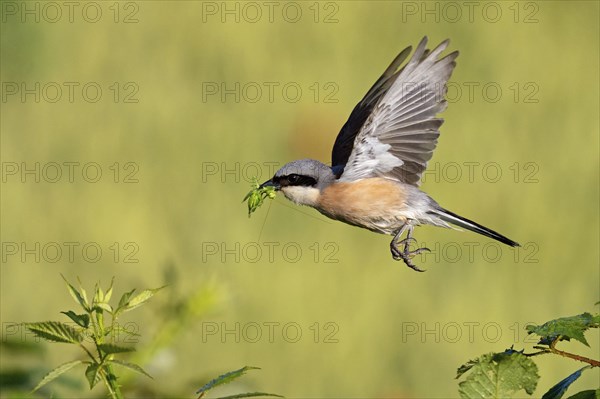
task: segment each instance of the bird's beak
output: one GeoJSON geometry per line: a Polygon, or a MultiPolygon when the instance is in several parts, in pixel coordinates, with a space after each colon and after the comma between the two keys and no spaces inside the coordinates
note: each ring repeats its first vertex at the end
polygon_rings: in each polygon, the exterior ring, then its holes
{"type": "Polygon", "coordinates": [[[260,185],[259,188],[268,187],[273,187],[276,191],[280,190],[281,186],[279,184],[275,183],[271,180],[268,180],[260,185]]]}

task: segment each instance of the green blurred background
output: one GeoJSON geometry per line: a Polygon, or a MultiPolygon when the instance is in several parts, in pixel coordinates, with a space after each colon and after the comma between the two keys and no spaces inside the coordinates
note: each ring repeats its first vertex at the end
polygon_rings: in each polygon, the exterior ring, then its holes
{"type": "MultiPolygon", "coordinates": [[[[135,379],[149,394],[189,397],[207,379],[248,364],[263,368],[229,390],[263,390],[297,398],[387,397],[442,398],[458,396],[455,371],[463,362],[487,352],[527,346],[524,325],[598,309],[593,304],[599,300],[598,158],[599,136],[599,3],[574,1],[477,3],[397,2],[246,3],[145,1],[126,3],[77,3],[70,22],[67,6],[59,2],[60,16],[44,2],[3,2],[1,69],[2,242],[1,311],[4,340],[31,343],[33,338],[9,326],[14,322],[60,319],[58,312],[74,307],[59,273],[91,289],[96,280],[108,284],[114,275],[116,292],[171,284],[146,307],[126,318],[139,328],[138,358],[156,379],[135,379]],[[328,162],[331,144],[353,107],[401,48],[416,44],[425,34],[433,47],[447,37],[460,52],[442,134],[423,189],[451,210],[489,226],[524,244],[519,253],[468,232],[421,227],[415,237],[436,251],[416,261],[429,271],[419,274],[390,259],[388,238],[325,219],[313,210],[294,207],[281,196],[248,219],[242,199],[254,174],[266,180],[275,165],[306,156],[328,162]],[[97,263],[85,259],[81,250],[87,242],[92,249],[103,249],[97,263]],[[103,173],[97,183],[84,180],[81,167],[91,164],[84,177],[95,177],[94,161],[103,173]],[[20,173],[39,162],[40,179],[20,173]],[[79,162],[71,183],[64,162],[79,162]],[[69,259],[65,242],[77,242],[73,260],[69,259]],[[53,183],[55,162],[62,166],[62,178],[53,183]],[[22,83],[33,92],[38,81],[41,89],[22,98],[22,83]],[[63,254],[56,259],[51,242],[63,247],[63,254]],[[93,103],[94,87],[101,87],[102,97],[93,103]],[[475,165],[472,180],[466,162],[475,165]],[[22,243],[35,254],[23,254],[22,243]],[[67,85],[74,87],[71,103],[67,85]]],[[[31,385],[46,371],[78,354],[58,344],[46,346],[44,354],[26,354],[3,347],[2,371],[31,370],[31,385]]],[[[540,358],[539,396],[578,365],[558,358],[540,358]]],[[[79,374],[71,373],[72,381],[49,386],[57,397],[99,396],[101,388],[89,394],[79,374]]],[[[571,350],[598,358],[598,331],[588,334],[592,349],[572,342],[571,350]]],[[[599,378],[597,369],[586,373],[571,389],[592,388],[599,378]]]]}

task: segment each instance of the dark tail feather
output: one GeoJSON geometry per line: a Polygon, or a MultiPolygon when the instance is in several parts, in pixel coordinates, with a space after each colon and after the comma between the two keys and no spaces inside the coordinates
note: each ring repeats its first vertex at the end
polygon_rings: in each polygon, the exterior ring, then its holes
{"type": "Polygon", "coordinates": [[[478,233],[496,240],[513,247],[520,246],[517,242],[513,241],[506,237],[496,232],[477,223],[441,208],[433,212],[440,217],[444,221],[477,233],[478,233]]]}

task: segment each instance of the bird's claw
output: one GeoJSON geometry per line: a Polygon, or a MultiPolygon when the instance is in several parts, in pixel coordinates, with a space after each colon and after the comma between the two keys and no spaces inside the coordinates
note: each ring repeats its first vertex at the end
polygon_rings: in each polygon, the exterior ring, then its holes
{"type": "Polygon", "coordinates": [[[411,241],[414,241],[416,244],[417,242],[416,238],[410,237],[405,238],[405,239],[398,241],[397,246],[402,246],[402,244],[405,248],[405,253],[406,251],[408,246],[410,245],[411,241]]]}
{"type": "Polygon", "coordinates": [[[414,270],[420,272],[424,272],[425,270],[418,267],[412,262],[411,258],[423,252],[431,252],[431,250],[425,247],[410,251],[409,248],[410,241],[412,240],[417,241],[412,237],[404,239],[398,242],[398,246],[394,245],[393,241],[390,246],[393,259],[398,261],[401,260],[409,267],[414,270]],[[403,244],[403,249],[402,251],[397,247],[403,244]]]}

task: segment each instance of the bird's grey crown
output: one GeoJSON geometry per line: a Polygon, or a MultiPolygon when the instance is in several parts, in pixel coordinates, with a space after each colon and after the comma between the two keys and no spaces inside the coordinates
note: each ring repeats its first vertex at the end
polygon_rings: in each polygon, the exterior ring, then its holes
{"type": "Polygon", "coordinates": [[[332,183],[336,178],[330,166],[328,166],[316,160],[310,159],[303,159],[290,162],[286,164],[275,173],[274,177],[277,178],[293,175],[297,175],[310,177],[316,179],[316,188],[323,189],[332,183]]]}

